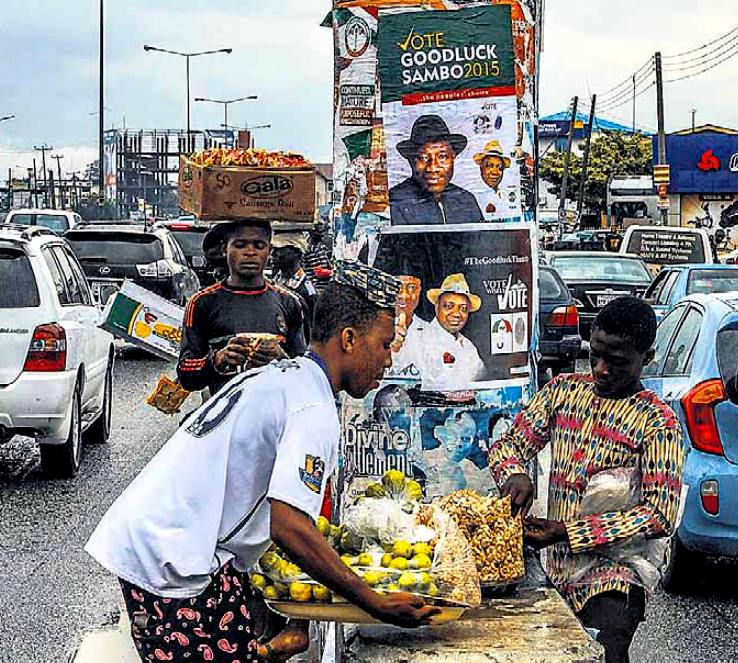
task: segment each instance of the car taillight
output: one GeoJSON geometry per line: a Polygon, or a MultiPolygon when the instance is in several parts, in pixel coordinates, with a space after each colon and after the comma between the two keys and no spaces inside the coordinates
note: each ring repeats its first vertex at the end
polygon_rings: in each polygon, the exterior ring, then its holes
{"type": "Polygon", "coordinates": [[[579,314],[576,306],[559,307],[553,310],[549,318],[549,325],[559,327],[578,327],[579,321],[579,314]]]}
{"type": "Polygon", "coordinates": [[[173,273],[167,262],[163,259],[158,261],[146,264],[137,264],[136,267],[139,275],[143,277],[160,278],[169,278],[173,273]]]}
{"type": "Polygon", "coordinates": [[[701,483],[700,488],[700,493],[702,505],[706,512],[711,515],[719,515],[719,483],[715,480],[706,480],[701,483]]]}
{"type": "Polygon", "coordinates": [[[46,372],[63,371],[66,367],[67,344],[65,331],[59,324],[53,323],[38,326],[34,332],[28,352],[23,371],[34,372],[46,372]]]}
{"type": "Polygon", "coordinates": [[[682,398],[682,405],[685,411],[686,423],[692,445],[696,449],[703,452],[723,456],[724,452],[718,429],[714,408],[718,404],[728,399],[722,381],[718,379],[713,379],[698,384],[682,398]]]}

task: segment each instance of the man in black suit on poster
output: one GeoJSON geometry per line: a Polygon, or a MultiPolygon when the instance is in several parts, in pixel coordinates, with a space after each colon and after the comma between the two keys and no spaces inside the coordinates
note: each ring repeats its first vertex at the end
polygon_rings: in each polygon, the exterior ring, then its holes
{"type": "Polygon", "coordinates": [[[471,193],[451,183],[454,173],[455,158],[467,147],[467,138],[460,134],[452,134],[443,119],[436,115],[423,115],[415,121],[409,139],[399,142],[396,149],[410,164],[413,175],[392,188],[389,194],[392,226],[407,225],[439,225],[483,222],[483,215],[476,199],[471,193]]]}

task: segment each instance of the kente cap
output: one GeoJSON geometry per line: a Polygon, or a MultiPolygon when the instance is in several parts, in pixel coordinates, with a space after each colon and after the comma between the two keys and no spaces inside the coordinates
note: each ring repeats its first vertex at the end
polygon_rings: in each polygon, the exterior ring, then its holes
{"type": "Polygon", "coordinates": [[[451,133],[445,121],[437,115],[423,115],[416,120],[412,128],[410,138],[397,144],[396,150],[408,160],[413,160],[424,144],[448,141],[457,155],[467,147],[467,138],[460,134],[451,133]]]}
{"type": "Polygon", "coordinates": [[[344,260],[339,260],[334,263],[332,280],[338,283],[356,288],[371,302],[381,308],[391,309],[395,308],[396,300],[401,288],[401,282],[397,278],[382,271],[368,266],[360,262],[344,260]]]}
{"type": "Polygon", "coordinates": [[[451,293],[464,295],[469,299],[471,312],[477,312],[481,307],[481,298],[471,293],[470,288],[464,275],[459,273],[450,275],[444,280],[440,288],[430,289],[427,294],[428,300],[435,306],[440,296],[446,293],[451,293]]]}
{"type": "Polygon", "coordinates": [[[495,139],[488,142],[484,147],[482,151],[474,155],[474,160],[479,166],[486,157],[491,156],[497,157],[503,160],[504,166],[505,168],[509,168],[511,164],[511,159],[504,154],[500,141],[495,139]]]}
{"type": "Polygon", "coordinates": [[[277,249],[290,247],[299,250],[303,255],[307,250],[307,241],[303,233],[297,232],[287,232],[285,233],[278,233],[273,236],[271,244],[273,248],[277,249]]]}

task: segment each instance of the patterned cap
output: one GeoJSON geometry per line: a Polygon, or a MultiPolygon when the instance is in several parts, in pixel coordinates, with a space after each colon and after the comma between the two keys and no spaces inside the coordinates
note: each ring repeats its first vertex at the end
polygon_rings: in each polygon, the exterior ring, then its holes
{"type": "Polygon", "coordinates": [[[333,281],[356,288],[361,291],[368,300],[381,308],[394,308],[401,286],[400,280],[389,274],[356,261],[339,260],[334,263],[333,274],[333,281]]]}

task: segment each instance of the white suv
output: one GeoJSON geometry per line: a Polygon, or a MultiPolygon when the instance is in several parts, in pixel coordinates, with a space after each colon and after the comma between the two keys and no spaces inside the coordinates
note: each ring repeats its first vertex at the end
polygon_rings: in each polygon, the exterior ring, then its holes
{"type": "Polygon", "coordinates": [[[82,223],[80,215],[74,212],[64,210],[23,208],[25,209],[21,209],[11,210],[7,215],[4,222],[9,223],[31,226],[42,226],[50,229],[59,235],[63,235],[67,231],[74,228],[82,223]]]}
{"type": "Polygon", "coordinates": [[[112,335],[99,328],[102,313],[95,304],[85,277],[67,242],[45,227],[0,224],[0,398],[0,444],[17,434],[35,437],[40,443],[42,470],[49,476],[74,476],[81,463],[83,430],[89,442],[105,442],[110,434],[112,403],[114,348],[112,335]]]}

